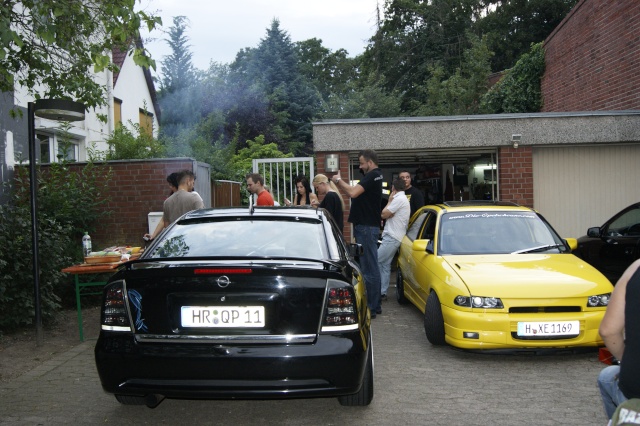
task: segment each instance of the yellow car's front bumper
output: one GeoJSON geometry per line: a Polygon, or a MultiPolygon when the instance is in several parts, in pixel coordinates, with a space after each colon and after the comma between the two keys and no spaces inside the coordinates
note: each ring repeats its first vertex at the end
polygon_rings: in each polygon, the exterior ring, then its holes
{"type": "Polygon", "coordinates": [[[464,349],[497,349],[544,348],[596,347],[604,345],[598,333],[598,329],[605,312],[604,309],[585,312],[517,314],[502,312],[497,312],[485,309],[463,311],[442,305],[445,328],[446,342],[453,346],[464,349]],[[517,330],[518,322],[550,322],[573,321],[579,321],[580,328],[578,336],[572,337],[522,339],[517,337],[517,330]]]}

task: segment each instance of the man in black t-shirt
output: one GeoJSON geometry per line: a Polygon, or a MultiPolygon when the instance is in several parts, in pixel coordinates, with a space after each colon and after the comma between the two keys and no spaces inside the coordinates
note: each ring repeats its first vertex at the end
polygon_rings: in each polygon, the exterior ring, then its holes
{"type": "Polygon", "coordinates": [[[377,254],[377,244],[380,233],[383,174],[377,165],[378,161],[376,152],[372,150],[364,150],[359,153],[360,168],[365,175],[354,187],[347,182],[343,181],[339,172],[331,178],[337,187],[351,198],[351,206],[348,221],[354,225],[354,236],[357,243],[362,245],[364,253],[360,258],[360,263],[367,291],[367,300],[372,319],[381,312],[381,282],[377,254]]]}
{"type": "Polygon", "coordinates": [[[424,196],[421,190],[411,185],[412,180],[411,175],[408,171],[401,171],[399,174],[399,178],[404,179],[406,187],[404,191],[405,195],[409,201],[411,210],[410,214],[411,218],[417,210],[425,205],[424,196]]]}

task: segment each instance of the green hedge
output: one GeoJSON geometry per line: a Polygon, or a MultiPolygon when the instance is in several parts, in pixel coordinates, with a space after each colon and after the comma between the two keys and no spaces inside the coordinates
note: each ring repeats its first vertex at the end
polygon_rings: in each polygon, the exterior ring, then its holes
{"type": "MultiPolygon", "coordinates": [[[[69,277],[59,271],[81,256],[81,236],[85,230],[91,232],[100,217],[109,213],[101,209],[105,201],[104,194],[111,170],[100,171],[90,163],[78,173],[71,172],[65,163],[52,164],[44,174],[38,169],[38,189],[37,193],[41,306],[43,322],[49,322],[60,308],[62,302],[73,295],[69,277]]],[[[13,181],[9,185],[10,201],[0,207],[0,239],[3,245],[0,255],[0,334],[34,322],[34,288],[32,258],[31,207],[28,168],[17,167],[13,181]]]]}

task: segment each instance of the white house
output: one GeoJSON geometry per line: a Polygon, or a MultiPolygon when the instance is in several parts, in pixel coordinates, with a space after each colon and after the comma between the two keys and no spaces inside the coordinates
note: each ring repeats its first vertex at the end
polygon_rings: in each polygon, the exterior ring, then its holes
{"type": "MultiPolygon", "coordinates": [[[[121,68],[116,74],[108,70],[95,74],[94,79],[107,88],[107,106],[86,111],[85,120],[72,123],[70,130],[71,138],[64,146],[59,139],[60,122],[35,117],[36,157],[40,163],[56,162],[60,158],[76,161],[88,161],[90,150],[103,151],[107,149],[106,140],[119,123],[130,128],[130,123],[139,124],[141,130],[151,132],[157,137],[159,112],[154,84],[149,70],[135,65],[132,57],[120,51],[112,51],[113,62],[121,68]],[[107,117],[106,122],[99,120],[99,116],[107,117]]],[[[13,93],[4,93],[0,95],[0,160],[2,164],[0,176],[4,182],[12,178],[14,165],[29,162],[27,115],[28,102],[33,101],[22,87],[16,87],[13,93]],[[22,118],[13,119],[8,112],[15,108],[23,111],[22,118]]],[[[0,204],[5,198],[4,188],[0,188],[0,204]]]]}

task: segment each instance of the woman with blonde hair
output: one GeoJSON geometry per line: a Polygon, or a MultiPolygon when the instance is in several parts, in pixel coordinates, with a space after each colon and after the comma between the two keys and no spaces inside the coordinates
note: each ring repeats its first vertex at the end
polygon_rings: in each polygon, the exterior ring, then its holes
{"type": "Polygon", "coordinates": [[[313,182],[312,182],[317,194],[320,196],[324,196],[322,202],[312,201],[311,205],[326,209],[332,216],[336,222],[341,233],[343,230],[343,225],[344,219],[343,215],[344,209],[344,201],[337,188],[334,183],[329,180],[325,174],[319,174],[314,177],[313,182]]]}

